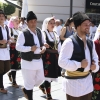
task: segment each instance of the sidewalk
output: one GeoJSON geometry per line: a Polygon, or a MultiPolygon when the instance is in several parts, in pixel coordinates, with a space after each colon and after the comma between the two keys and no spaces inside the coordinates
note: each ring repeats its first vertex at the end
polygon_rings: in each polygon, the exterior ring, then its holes
{"type": "MultiPolygon", "coordinates": [[[[17,74],[17,82],[20,86],[20,88],[15,88],[11,86],[11,82],[9,80],[7,75],[4,76],[4,81],[5,79],[4,84],[5,88],[9,91],[7,92],[9,93],[5,94],[0,93],[0,100],[26,100],[24,96],[22,90],[21,92],[21,87],[23,87],[23,80],[22,76],[21,71],[18,71],[17,74]]],[[[54,100],[66,100],[65,94],[62,90],[62,77],[59,77],[58,82],[52,82],[52,90],[51,91],[53,92],[51,92],[53,99],[54,100]]],[[[40,91],[38,87],[35,87],[34,89],[33,96],[34,94],[34,99],[32,100],[46,100],[45,95],[40,91]]]]}

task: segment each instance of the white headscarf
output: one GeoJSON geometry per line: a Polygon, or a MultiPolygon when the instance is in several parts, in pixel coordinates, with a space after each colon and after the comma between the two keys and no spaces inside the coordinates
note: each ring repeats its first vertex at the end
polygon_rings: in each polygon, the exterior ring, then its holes
{"type": "Polygon", "coordinates": [[[50,17],[46,18],[43,22],[42,27],[42,31],[48,30],[47,29],[47,27],[50,20],[54,19],[54,17],[50,17]]]}
{"type": "Polygon", "coordinates": [[[100,23],[95,34],[95,36],[93,40],[94,41],[98,39],[99,39],[100,35],[100,23]]]}

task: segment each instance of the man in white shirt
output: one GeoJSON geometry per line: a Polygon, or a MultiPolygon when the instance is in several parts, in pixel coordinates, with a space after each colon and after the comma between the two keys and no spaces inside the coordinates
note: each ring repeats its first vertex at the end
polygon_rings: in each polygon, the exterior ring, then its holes
{"type": "Polygon", "coordinates": [[[19,29],[22,31],[24,31],[27,27],[26,19],[23,17],[21,17],[20,20],[19,29]]]}
{"type": "Polygon", "coordinates": [[[59,61],[58,59],[59,66],[65,69],[66,69],[66,74],[64,79],[63,80],[63,90],[66,94],[66,96],[67,100],[91,100],[92,93],[93,89],[93,85],[91,72],[97,72],[99,68],[98,63],[98,58],[97,54],[95,50],[95,46],[93,42],[90,40],[86,38],[86,34],[89,33],[90,24],[90,20],[88,16],[85,14],[81,12],[78,12],[73,15],[74,24],[76,29],[76,33],[72,36],[65,40],[62,46],[61,51],[59,57],[59,61]]]}
{"type": "Polygon", "coordinates": [[[43,37],[40,29],[36,27],[37,23],[37,18],[35,14],[31,11],[29,12],[28,12],[26,20],[27,20],[28,29],[27,29],[21,33],[19,34],[16,45],[16,50],[20,51],[21,53],[21,68],[24,81],[24,86],[23,91],[25,95],[26,98],[28,98],[28,100],[33,100],[33,96],[32,93],[33,95],[33,90],[34,86],[37,86],[41,84],[44,79],[44,75],[43,66],[42,58],[41,57],[43,53],[44,53],[46,49],[44,45],[46,41],[44,39],[44,37],[43,37]]]}
{"type": "Polygon", "coordinates": [[[95,24],[95,20],[93,20],[92,19],[90,28],[89,33],[90,33],[89,37],[92,41],[93,40],[96,32],[97,28],[95,24]]]}
{"type": "Polygon", "coordinates": [[[54,31],[57,32],[58,36],[60,36],[60,34],[62,27],[60,24],[60,20],[58,19],[56,19],[55,24],[56,24],[54,28],[54,31]]]}
{"type": "Polygon", "coordinates": [[[7,90],[4,89],[3,80],[3,75],[7,73],[10,69],[10,60],[9,45],[9,30],[7,26],[5,25],[4,24],[5,19],[5,15],[3,11],[0,11],[0,92],[3,93],[7,93],[7,90]]]}

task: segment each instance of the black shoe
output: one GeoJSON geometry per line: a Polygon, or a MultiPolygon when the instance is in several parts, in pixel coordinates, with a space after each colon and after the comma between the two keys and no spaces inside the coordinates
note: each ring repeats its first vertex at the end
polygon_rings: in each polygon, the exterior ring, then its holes
{"type": "Polygon", "coordinates": [[[47,94],[47,98],[46,96],[47,100],[52,100],[52,98],[51,94],[47,94]]]}
{"type": "Polygon", "coordinates": [[[26,94],[26,89],[24,88],[22,88],[22,90],[26,99],[28,99],[27,92],[26,94]]]}
{"type": "Polygon", "coordinates": [[[44,87],[43,89],[40,85],[39,88],[45,95],[46,93],[46,91],[44,87]]]}

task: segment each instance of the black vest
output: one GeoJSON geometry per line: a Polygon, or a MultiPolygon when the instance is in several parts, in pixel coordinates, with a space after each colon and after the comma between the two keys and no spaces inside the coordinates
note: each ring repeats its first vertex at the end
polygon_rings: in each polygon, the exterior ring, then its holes
{"type": "MultiPolygon", "coordinates": [[[[48,48],[51,49],[55,46],[54,45],[54,42],[51,42],[48,37],[46,33],[46,31],[44,31],[44,33],[46,37],[46,43],[52,47],[52,48],[48,48]]],[[[48,29],[47,31],[49,32],[48,29]]]]}
{"type": "MultiPolygon", "coordinates": [[[[35,45],[33,36],[27,28],[23,33],[24,35],[25,41],[24,46],[34,46],[35,45]]],[[[35,52],[29,51],[31,52],[21,52],[21,58],[28,61],[32,61],[34,53],[35,52]]],[[[39,28],[36,28],[37,34],[41,48],[43,46],[42,39],[42,34],[39,28]]]]}
{"type": "MultiPolygon", "coordinates": [[[[73,51],[74,49],[72,56],[70,60],[74,60],[80,62],[84,59],[85,59],[85,54],[84,47],[84,43],[76,34],[76,33],[73,35],[69,37],[73,40],[72,41],[74,46],[73,51]]],[[[91,62],[92,64],[92,54],[93,42],[91,40],[87,39],[87,45],[89,49],[90,53],[91,62]]],[[[84,70],[84,68],[78,68],[77,71],[79,71],[83,72],[84,70]]]]}
{"type": "MultiPolygon", "coordinates": [[[[1,27],[0,28],[0,40],[3,40],[3,35],[1,27]]],[[[9,31],[7,26],[4,28],[6,28],[7,34],[7,40],[9,40],[9,31]]]]}

